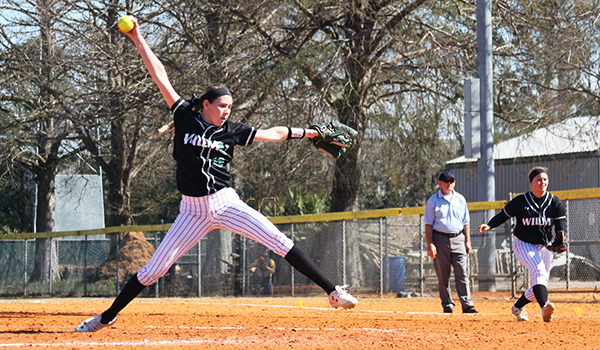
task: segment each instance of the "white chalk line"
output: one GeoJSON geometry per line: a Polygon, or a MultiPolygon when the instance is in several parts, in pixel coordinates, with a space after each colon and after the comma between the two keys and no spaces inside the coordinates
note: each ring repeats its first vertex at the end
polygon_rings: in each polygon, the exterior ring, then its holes
{"type": "MultiPolygon", "coordinates": [[[[433,315],[437,314],[442,315],[448,315],[443,313],[427,312],[409,312],[401,311],[379,310],[373,310],[351,309],[349,310],[337,309],[330,307],[313,307],[289,305],[279,305],[261,304],[239,303],[230,303],[208,302],[177,302],[180,304],[203,305],[238,306],[256,307],[267,308],[275,308],[298,309],[304,309],[325,311],[352,312],[372,313],[393,314],[399,313],[408,314],[416,314],[433,315]]],[[[142,301],[139,303],[148,303],[153,304],[156,302],[142,301]]]]}
{"type": "MultiPolygon", "coordinates": [[[[157,341],[150,341],[145,339],[140,341],[102,342],[70,342],[48,343],[12,343],[0,344],[0,348],[17,347],[56,347],[79,346],[93,347],[97,346],[101,347],[112,346],[168,346],[209,344],[228,344],[238,343],[241,341],[221,340],[197,340],[157,341]]],[[[402,332],[408,331],[405,329],[352,328],[354,329],[328,328],[300,328],[270,327],[257,327],[249,328],[240,326],[230,327],[219,327],[209,326],[205,327],[199,326],[147,326],[144,328],[157,329],[176,329],[199,330],[267,330],[271,331],[275,330],[280,331],[314,331],[321,332],[360,331],[381,332],[385,333],[402,332]]]]}
{"type": "Polygon", "coordinates": [[[71,342],[49,343],[12,343],[0,344],[0,348],[17,347],[55,347],[78,346],[94,347],[95,346],[103,347],[110,346],[161,346],[190,345],[194,345],[212,343],[223,343],[226,341],[200,340],[189,340],[167,341],[150,341],[145,339],[140,341],[108,342],[71,342]]]}
{"type": "Polygon", "coordinates": [[[347,328],[308,328],[294,327],[290,328],[280,327],[253,327],[249,328],[241,326],[229,327],[201,326],[146,326],[146,328],[159,329],[179,329],[202,330],[267,330],[290,331],[335,331],[335,332],[352,330],[350,331],[368,331],[390,333],[407,331],[406,329],[400,328],[395,329],[365,328],[355,328],[357,327],[351,329],[347,328]]]}

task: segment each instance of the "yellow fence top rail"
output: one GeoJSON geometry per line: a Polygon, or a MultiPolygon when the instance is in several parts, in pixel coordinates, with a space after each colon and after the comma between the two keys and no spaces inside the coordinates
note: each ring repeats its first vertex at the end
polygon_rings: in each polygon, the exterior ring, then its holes
{"type": "MultiPolygon", "coordinates": [[[[267,218],[275,224],[284,224],[348,220],[389,217],[398,216],[405,216],[424,215],[425,209],[424,205],[419,207],[396,208],[361,211],[303,215],[271,217],[267,218]]],[[[164,224],[162,225],[120,226],[101,229],[53,232],[31,233],[4,235],[0,235],[0,240],[15,240],[60,237],[93,235],[117,233],[134,231],[139,232],[168,231],[172,224],[164,224]]],[[[587,189],[556,191],[550,191],[562,200],[566,200],[592,198],[600,198],[600,188],[589,188],[587,189]]],[[[501,201],[483,202],[472,202],[467,204],[470,211],[485,210],[498,210],[503,208],[507,201],[499,200],[501,201]]],[[[514,199],[519,194],[513,194],[514,199]]]]}
{"type": "Polygon", "coordinates": [[[390,209],[385,209],[349,212],[341,212],[318,214],[288,216],[272,217],[267,218],[275,224],[282,224],[295,223],[312,222],[335,221],[371,218],[376,218],[394,216],[401,216],[403,209],[401,208],[392,208],[390,209]]]}
{"type": "Polygon", "coordinates": [[[0,235],[0,240],[14,240],[29,239],[46,238],[61,237],[80,236],[95,235],[128,232],[166,231],[170,228],[171,224],[164,224],[162,225],[152,225],[130,226],[118,226],[99,229],[82,230],[72,231],[43,232],[39,233],[29,233],[5,235],[0,235]]]}
{"type": "MultiPolygon", "coordinates": [[[[590,188],[586,189],[569,190],[553,191],[549,191],[555,195],[562,200],[583,199],[600,197],[600,188],[590,188]]],[[[513,198],[523,193],[517,193],[512,196],[513,198]]]]}
{"type": "MultiPolygon", "coordinates": [[[[472,202],[467,204],[470,211],[483,210],[498,210],[503,208],[506,203],[505,201],[493,201],[491,202],[472,202]]],[[[425,206],[421,206],[419,207],[401,208],[401,212],[402,216],[424,215],[425,211],[425,206]]]]}

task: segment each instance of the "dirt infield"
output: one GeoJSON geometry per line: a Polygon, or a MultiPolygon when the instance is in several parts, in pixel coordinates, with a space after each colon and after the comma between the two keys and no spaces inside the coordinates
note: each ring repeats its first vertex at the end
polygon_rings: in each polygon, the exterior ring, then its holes
{"type": "Polygon", "coordinates": [[[473,298],[481,313],[476,315],[461,315],[459,307],[453,315],[441,313],[439,298],[369,298],[360,296],[357,308],[350,310],[336,310],[329,307],[325,297],[263,298],[135,299],[119,316],[118,322],[96,333],[74,333],[75,326],[93,311],[100,312],[109,306],[113,299],[60,299],[0,300],[0,349],[32,348],[89,349],[140,349],[144,348],[167,349],[181,348],[232,349],[383,349],[532,349],[600,349],[600,306],[591,294],[551,295],[557,307],[553,323],[545,323],[541,320],[539,306],[532,304],[527,306],[530,316],[530,322],[519,322],[509,313],[512,302],[507,294],[477,295],[473,298]],[[581,308],[580,315],[576,315],[576,308],[581,308]]]}

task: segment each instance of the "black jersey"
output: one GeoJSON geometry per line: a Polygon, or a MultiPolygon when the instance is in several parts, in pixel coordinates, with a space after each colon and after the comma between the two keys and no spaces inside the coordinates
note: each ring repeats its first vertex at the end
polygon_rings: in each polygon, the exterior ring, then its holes
{"type": "Polygon", "coordinates": [[[560,199],[548,192],[541,198],[536,198],[531,191],[512,199],[500,213],[490,220],[488,224],[491,228],[499,226],[509,218],[516,217],[516,226],[514,230],[514,235],[524,242],[547,245],[553,241],[552,227],[554,226],[555,230],[566,230],[566,208],[560,199]]]}
{"type": "Polygon", "coordinates": [[[178,189],[183,195],[198,197],[214,193],[223,188],[232,187],[231,180],[231,175],[228,169],[228,164],[233,158],[234,146],[239,145],[245,146],[251,144],[256,134],[256,128],[244,124],[227,121],[220,127],[204,122],[198,112],[193,111],[192,107],[184,99],[179,99],[171,108],[174,117],[175,125],[174,145],[173,156],[177,163],[177,181],[178,189]]]}

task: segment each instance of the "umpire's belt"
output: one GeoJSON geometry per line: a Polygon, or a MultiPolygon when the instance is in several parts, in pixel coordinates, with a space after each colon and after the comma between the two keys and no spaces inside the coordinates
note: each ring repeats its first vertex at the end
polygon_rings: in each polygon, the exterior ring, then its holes
{"type": "Polygon", "coordinates": [[[448,233],[442,232],[435,230],[433,230],[433,232],[439,234],[453,238],[458,236],[462,234],[462,232],[456,233],[448,233]]]}

